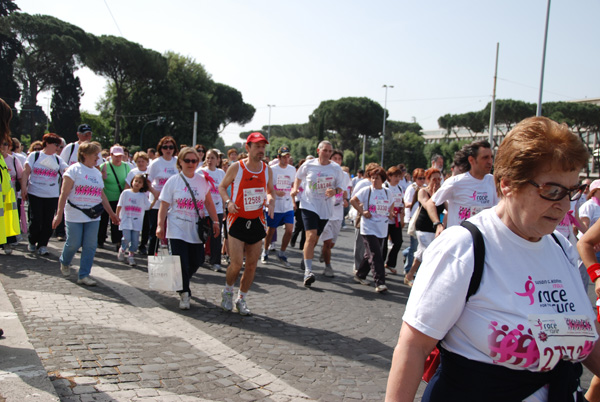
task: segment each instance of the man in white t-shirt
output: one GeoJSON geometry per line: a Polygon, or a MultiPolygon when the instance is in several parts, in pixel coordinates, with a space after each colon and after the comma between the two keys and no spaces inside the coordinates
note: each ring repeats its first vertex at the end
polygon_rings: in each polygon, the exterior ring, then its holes
{"type": "Polygon", "coordinates": [[[305,273],[304,278],[304,285],[309,288],[316,278],[312,272],[312,261],[314,254],[314,249],[322,232],[333,213],[333,205],[330,201],[331,198],[343,193],[343,171],[339,165],[330,161],[330,157],[333,152],[332,144],[328,141],[322,141],[317,148],[318,158],[307,160],[298,170],[291,194],[292,198],[299,194],[301,212],[306,234],[306,240],[303,251],[305,273]]]}
{"type": "Polygon", "coordinates": [[[281,241],[281,246],[278,255],[279,260],[287,267],[291,267],[290,266],[285,252],[290,241],[293,229],[295,204],[294,200],[291,196],[292,185],[296,174],[296,170],[293,166],[288,164],[290,157],[290,149],[286,146],[282,146],[278,151],[278,156],[276,164],[271,166],[273,177],[273,184],[276,196],[275,203],[275,211],[273,219],[267,216],[267,224],[268,228],[264,243],[264,249],[261,258],[262,263],[268,263],[268,254],[272,239],[279,226],[284,225],[284,235],[281,241]]]}
{"type": "Polygon", "coordinates": [[[455,154],[455,164],[461,167],[465,173],[448,178],[441,187],[424,206],[433,222],[437,236],[443,231],[445,227],[437,213],[436,207],[448,201],[447,226],[459,225],[463,221],[480,212],[497,204],[498,200],[493,177],[490,173],[493,166],[493,156],[489,142],[483,140],[468,144],[455,154]]]}
{"type": "MultiPolygon", "coordinates": [[[[322,262],[326,263],[324,268],[323,275],[330,278],[334,277],[333,270],[331,264],[331,251],[336,242],[341,229],[344,216],[344,209],[348,204],[348,192],[345,191],[341,194],[336,194],[332,199],[334,209],[333,214],[326,225],[321,236],[323,243],[321,254],[322,262]]],[[[341,166],[343,159],[343,153],[339,150],[334,150],[330,160],[341,166]]],[[[341,187],[347,190],[351,185],[349,175],[344,172],[344,181],[341,187]]]]}
{"type": "MultiPolygon", "coordinates": [[[[78,128],[77,133],[78,141],[68,144],[65,146],[60,154],[60,156],[69,166],[78,162],[78,150],[80,145],[84,143],[90,142],[92,138],[92,129],[90,125],[86,124],[81,124],[78,128]]],[[[96,166],[99,166],[102,159],[100,154],[96,166]]]]}

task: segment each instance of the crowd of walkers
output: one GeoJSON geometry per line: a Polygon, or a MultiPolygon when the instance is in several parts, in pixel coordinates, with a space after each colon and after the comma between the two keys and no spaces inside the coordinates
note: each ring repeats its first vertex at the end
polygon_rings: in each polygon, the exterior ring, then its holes
{"type": "MultiPolygon", "coordinates": [[[[387,400],[412,401],[426,366],[434,367],[423,401],[577,401],[583,398],[579,380],[582,363],[599,376],[598,320],[586,292],[591,281],[599,298],[600,180],[580,182],[580,172],[590,156],[580,139],[564,126],[543,117],[526,119],[513,128],[498,147],[494,163],[492,146],[486,140],[466,144],[456,153],[449,172],[445,174],[443,157],[434,154],[430,167],[415,168],[410,175],[403,163],[386,168],[371,162],[353,178],[342,164],[344,153],[323,140],[315,152],[294,165],[289,147],[281,146],[273,160],[266,158],[267,139],[259,132],[249,134],[243,149],[220,150],[178,145],[176,139],[167,135],[153,148],[130,155],[126,147],[116,144],[106,151],[92,139],[92,127],[80,124],[76,142],[68,144],[57,134],[47,133],[24,153],[19,142],[10,136],[11,109],[0,99],[0,174],[2,194],[0,240],[5,254],[11,254],[13,244],[23,239],[30,253],[49,255],[48,242],[53,234],[65,242],[59,258],[61,275],[70,277],[74,255],[81,250],[76,282],[87,287],[97,285],[90,275],[96,251],[110,241],[118,261],[134,266],[137,255],[154,255],[161,246],[180,258],[182,286],[179,290],[179,309],[191,309],[191,279],[202,265],[226,274],[221,296],[221,309],[250,316],[248,297],[259,261],[291,267],[285,250],[297,244],[303,253],[301,285],[312,288],[317,280],[315,257],[323,264],[322,276],[332,278],[342,267],[333,267],[330,259],[340,232],[348,217],[355,229],[353,280],[380,293],[389,292],[386,276],[402,274],[411,291],[388,379],[387,400]],[[407,230],[411,242],[402,250],[402,232],[407,230]],[[284,226],[282,239],[277,239],[277,227],[284,226]],[[269,249],[277,247],[274,260],[269,249]]],[[[600,402],[600,380],[595,376],[585,398],[600,402]]]]}

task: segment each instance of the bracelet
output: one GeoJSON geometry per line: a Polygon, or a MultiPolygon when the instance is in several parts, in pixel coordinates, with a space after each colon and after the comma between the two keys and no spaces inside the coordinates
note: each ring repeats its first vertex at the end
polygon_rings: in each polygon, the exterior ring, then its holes
{"type": "Polygon", "coordinates": [[[213,221],[213,225],[217,224],[218,226],[219,224],[219,222],[217,221],[213,221]]]}
{"type": "Polygon", "coordinates": [[[592,282],[593,282],[600,277],[600,263],[595,263],[591,265],[587,268],[587,270],[588,274],[592,282]]]}
{"type": "Polygon", "coordinates": [[[444,224],[440,221],[433,223],[433,227],[435,228],[439,225],[443,225],[444,224]]]}

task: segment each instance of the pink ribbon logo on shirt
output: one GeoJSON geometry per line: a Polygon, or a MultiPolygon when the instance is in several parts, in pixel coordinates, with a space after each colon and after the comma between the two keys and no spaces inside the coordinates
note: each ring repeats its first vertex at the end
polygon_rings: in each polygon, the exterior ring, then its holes
{"type": "Polygon", "coordinates": [[[514,293],[518,295],[518,296],[525,297],[529,297],[530,302],[529,305],[531,305],[534,303],[534,299],[535,285],[530,275],[528,278],[529,279],[525,284],[525,292],[521,293],[517,292],[514,293]]]}

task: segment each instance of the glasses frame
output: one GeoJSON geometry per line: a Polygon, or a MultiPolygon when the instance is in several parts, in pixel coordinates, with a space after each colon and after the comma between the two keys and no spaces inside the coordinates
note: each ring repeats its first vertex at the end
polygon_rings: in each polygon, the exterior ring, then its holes
{"type": "Polygon", "coordinates": [[[192,159],[182,158],[181,161],[187,164],[197,164],[201,161],[198,159],[192,159]]]}
{"type": "Polygon", "coordinates": [[[538,195],[543,199],[551,201],[559,201],[568,195],[570,201],[575,201],[579,199],[583,193],[586,187],[586,184],[580,184],[575,187],[570,189],[560,184],[551,182],[539,184],[531,180],[526,181],[538,189],[538,195]],[[543,187],[547,186],[549,185],[558,187],[564,190],[564,194],[558,198],[550,198],[542,195],[543,187]]]}
{"type": "Polygon", "coordinates": [[[161,149],[166,150],[174,150],[175,148],[175,146],[173,145],[165,145],[161,146],[161,149]]]}

